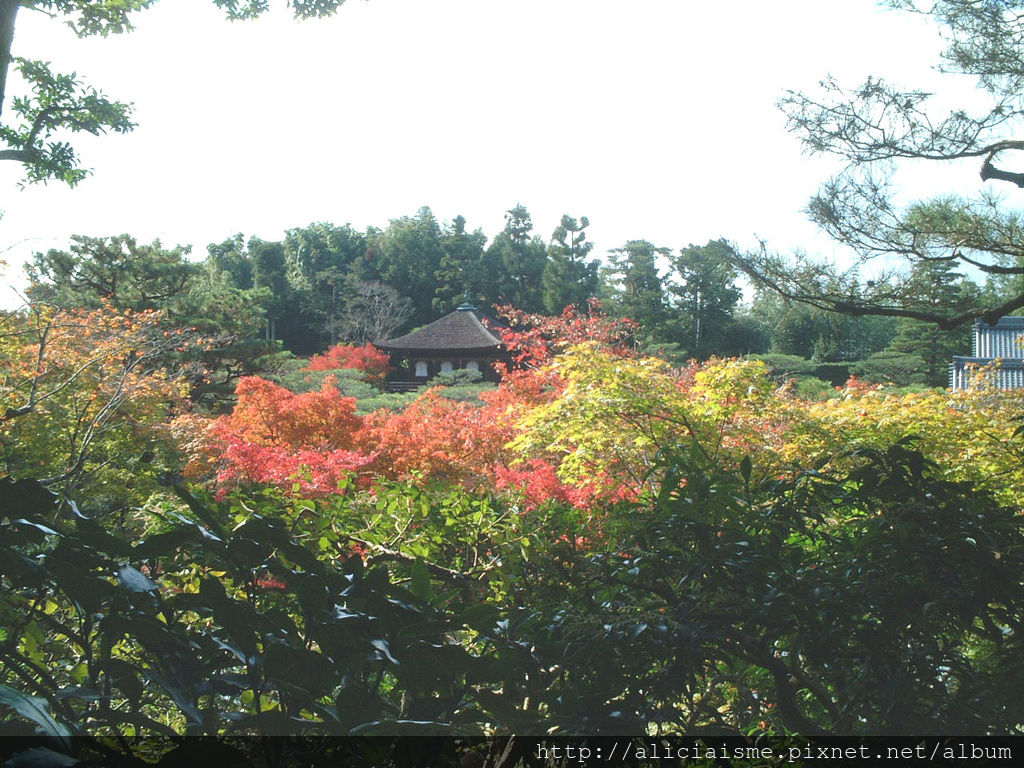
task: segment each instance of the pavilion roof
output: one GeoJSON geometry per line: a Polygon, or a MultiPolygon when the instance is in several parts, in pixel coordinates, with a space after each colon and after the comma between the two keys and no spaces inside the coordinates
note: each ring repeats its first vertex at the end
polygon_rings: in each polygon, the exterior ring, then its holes
{"type": "Polygon", "coordinates": [[[474,306],[465,303],[453,312],[435,321],[397,338],[375,342],[375,346],[386,351],[406,350],[411,351],[475,350],[496,349],[503,347],[501,338],[485,326],[482,316],[474,306]]]}

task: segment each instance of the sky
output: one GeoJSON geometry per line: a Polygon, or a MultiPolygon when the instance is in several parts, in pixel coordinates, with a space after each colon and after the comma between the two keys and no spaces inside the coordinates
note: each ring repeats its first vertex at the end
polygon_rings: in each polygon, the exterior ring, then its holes
{"type": "MultiPolygon", "coordinates": [[[[350,0],[330,19],[295,22],[282,4],[257,21],[229,23],[210,0],[164,0],[138,16],[131,34],[79,40],[58,21],[23,9],[18,18],[13,55],[49,60],[57,70],[72,71],[110,97],[134,103],[135,132],[75,139],[85,165],[95,172],[73,190],[56,183],[19,188],[20,170],[15,163],[0,163],[0,259],[6,260],[4,307],[17,301],[8,288],[23,285],[20,266],[33,252],[67,247],[71,234],[101,236],[128,233],[145,242],[192,245],[194,256],[237,232],[271,241],[314,221],[380,228],[427,205],[441,221],[461,215],[491,238],[504,227],[504,212],[521,202],[532,214],[536,233],[547,239],[563,214],[588,218],[596,256],[636,238],[674,249],[723,237],[746,249],[762,240],[781,252],[799,249],[831,260],[844,257],[801,213],[820,183],[840,167],[833,158],[807,157],[775,104],[786,89],[809,90],[828,73],[853,86],[874,72],[925,89],[934,81],[940,39],[925,22],[878,8],[867,0],[735,0],[727,4],[675,0],[350,0]]],[[[933,192],[941,182],[924,170],[906,180],[908,194],[933,192]]],[[[974,185],[976,167],[951,183],[974,185]]]]}

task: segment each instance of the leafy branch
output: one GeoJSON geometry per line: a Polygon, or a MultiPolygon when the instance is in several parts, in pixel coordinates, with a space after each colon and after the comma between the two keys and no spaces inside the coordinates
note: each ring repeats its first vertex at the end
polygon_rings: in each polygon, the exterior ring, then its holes
{"type": "Polygon", "coordinates": [[[93,88],[83,85],[75,73],[67,74],[54,73],[46,62],[18,58],[15,62],[19,72],[29,85],[31,96],[16,97],[12,103],[12,111],[22,120],[19,126],[0,125],[0,137],[8,148],[0,151],[0,160],[12,160],[24,164],[26,171],[25,184],[58,180],[74,186],[88,175],[89,171],[81,167],[79,156],[68,142],[58,139],[62,132],[100,135],[108,132],[127,133],[136,126],[131,120],[131,106],[108,98],[93,88]]]}

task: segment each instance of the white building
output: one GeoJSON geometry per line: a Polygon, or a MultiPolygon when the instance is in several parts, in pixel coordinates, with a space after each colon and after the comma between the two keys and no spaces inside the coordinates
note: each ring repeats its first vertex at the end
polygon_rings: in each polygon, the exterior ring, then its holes
{"type": "Polygon", "coordinates": [[[988,365],[993,377],[992,384],[999,389],[1011,389],[1024,388],[1024,317],[1003,317],[993,326],[980,321],[975,322],[971,356],[955,356],[950,366],[950,387],[955,391],[966,389],[977,370],[988,365]]]}

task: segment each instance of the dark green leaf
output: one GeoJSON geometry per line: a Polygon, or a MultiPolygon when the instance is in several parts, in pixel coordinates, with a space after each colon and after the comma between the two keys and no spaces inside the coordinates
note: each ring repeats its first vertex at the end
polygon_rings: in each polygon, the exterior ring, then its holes
{"type": "Polygon", "coordinates": [[[28,479],[15,480],[8,477],[0,480],[0,517],[25,516],[36,516],[45,517],[50,516],[55,512],[57,504],[57,497],[37,481],[28,479]]]}
{"type": "Polygon", "coordinates": [[[12,708],[24,717],[37,724],[43,733],[50,736],[59,737],[69,750],[72,731],[65,725],[57,721],[50,713],[49,703],[45,699],[29,695],[0,684],[0,703],[12,708]]]}
{"type": "Polygon", "coordinates": [[[138,570],[133,567],[128,565],[123,565],[119,570],[117,574],[118,583],[123,588],[131,592],[151,592],[159,589],[158,585],[138,570]]]}
{"type": "Polygon", "coordinates": [[[429,572],[422,558],[417,558],[414,563],[411,570],[411,581],[409,587],[409,591],[415,596],[424,602],[429,603],[432,598],[433,594],[429,572]]]}
{"type": "Polygon", "coordinates": [[[371,641],[371,645],[390,662],[394,664],[399,664],[398,660],[392,656],[389,644],[384,639],[376,639],[371,641]]]}

